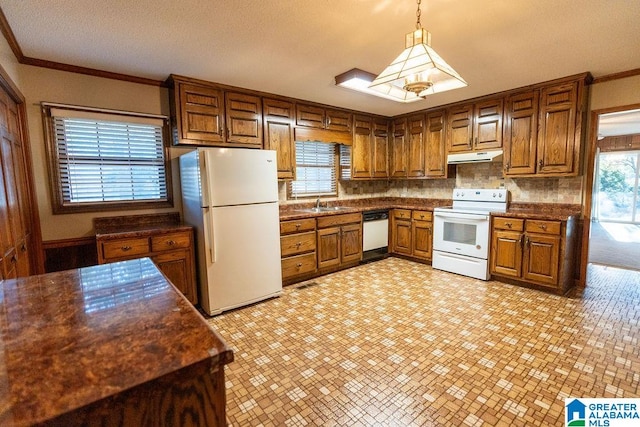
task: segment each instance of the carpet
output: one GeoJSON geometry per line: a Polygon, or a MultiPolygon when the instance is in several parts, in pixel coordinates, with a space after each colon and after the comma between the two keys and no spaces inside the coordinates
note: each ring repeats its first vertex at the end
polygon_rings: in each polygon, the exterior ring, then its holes
{"type": "Polygon", "coordinates": [[[628,269],[640,270],[640,225],[599,222],[591,222],[591,235],[589,241],[589,262],[592,263],[611,266],[628,269]]]}

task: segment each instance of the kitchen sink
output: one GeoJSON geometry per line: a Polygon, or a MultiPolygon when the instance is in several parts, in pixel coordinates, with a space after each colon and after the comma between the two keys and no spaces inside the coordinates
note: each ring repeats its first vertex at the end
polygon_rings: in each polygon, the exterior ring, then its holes
{"type": "Polygon", "coordinates": [[[338,211],[351,209],[350,207],[334,206],[332,207],[317,207],[304,209],[300,209],[299,211],[304,212],[316,213],[329,212],[334,212],[338,211]]]}

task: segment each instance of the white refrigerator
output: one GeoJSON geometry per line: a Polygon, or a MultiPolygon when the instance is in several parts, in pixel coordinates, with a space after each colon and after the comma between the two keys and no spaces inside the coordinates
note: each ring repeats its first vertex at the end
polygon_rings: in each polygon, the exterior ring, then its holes
{"type": "Polygon", "coordinates": [[[235,148],[200,148],[179,157],[184,218],[185,222],[195,228],[196,234],[198,277],[201,305],[205,312],[212,316],[228,310],[280,295],[282,291],[281,263],[276,156],[275,151],[235,148]]]}

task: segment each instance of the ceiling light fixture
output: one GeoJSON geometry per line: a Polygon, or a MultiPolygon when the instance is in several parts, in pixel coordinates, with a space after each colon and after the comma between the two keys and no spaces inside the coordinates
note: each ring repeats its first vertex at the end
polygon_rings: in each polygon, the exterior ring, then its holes
{"type": "Polygon", "coordinates": [[[377,75],[357,68],[354,68],[335,77],[335,84],[338,86],[377,96],[400,102],[405,102],[405,103],[417,101],[421,99],[413,93],[389,84],[383,84],[379,85],[375,88],[368,87],[375,79],[377,75]]]}
{"type": "Polygon", "coordinates": [[[368,88],[378,92],[389,95],[394,99],[403,102],[410,102],[409,99],[417,100],[431,94],[459,88],[467,86],[466,81],[435,52],[431,46],[431,35],[427,30],[423,29],[420,22],[421,12],[420,8],[421,0],[417,0],[417,15],[416,30],[405,35],[405,50],[386,68],[374,79],[368,88]],[[399,91],[405,92],[404,98],[397,95],[399,91]]]}

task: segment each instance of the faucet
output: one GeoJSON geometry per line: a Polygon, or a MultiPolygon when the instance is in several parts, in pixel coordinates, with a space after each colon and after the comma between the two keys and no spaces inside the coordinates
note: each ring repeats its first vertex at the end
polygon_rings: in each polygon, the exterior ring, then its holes
{"type": "Polygon", "coordinates": [[[316,209],[318,209],[319,211],[320,207],[320,197],[318,197],[316,201],[316,209]]]}

